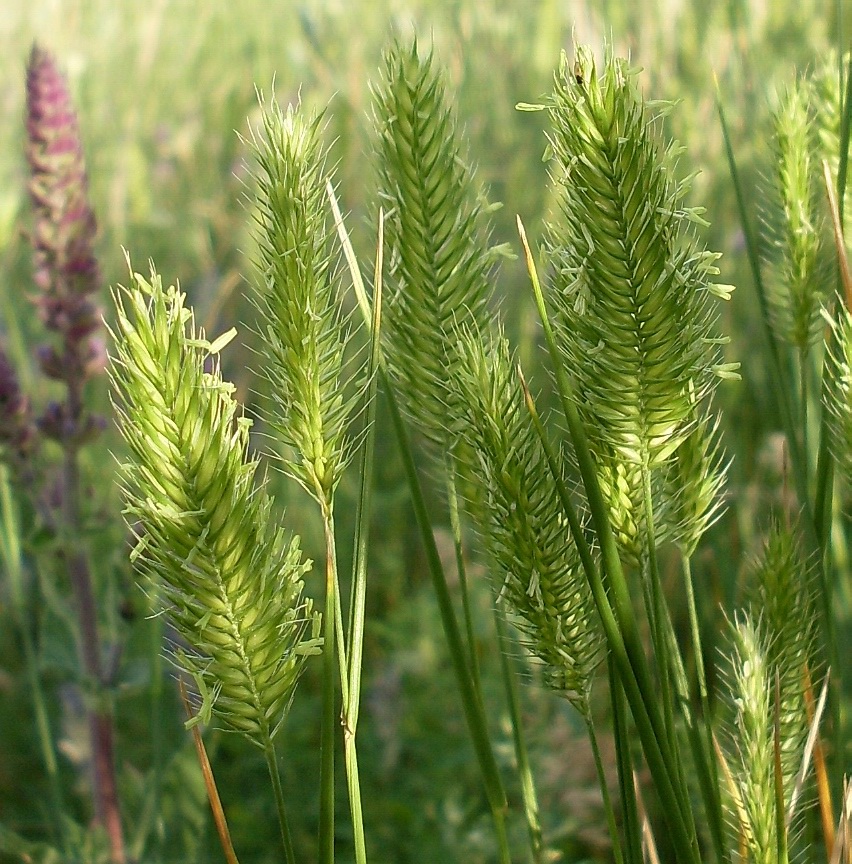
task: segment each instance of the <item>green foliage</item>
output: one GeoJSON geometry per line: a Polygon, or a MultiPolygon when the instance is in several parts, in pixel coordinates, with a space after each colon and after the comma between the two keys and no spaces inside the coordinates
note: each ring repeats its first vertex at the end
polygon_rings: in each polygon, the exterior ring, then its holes
{"type": "MultiPolygon", "coordinates": [[[[496,652],[517,653],[514,640],[496,641],[490,617],[494,590],[512,612],[533,672],[569,700],[553,700],[533,685],[520,692],[544,826],[544,860],[612,860],[591,759],[572,701],[601,739],[605,774],[621,773],[621,808],[630,808],[634,770],[661,860],[783,860],[775,751],[780,752],[786,806],[793,775],[805,767],[805,800],[815,797],[803,750],[805,665],[816,681],[833,662],[823,730],[831,790],[839,791],[849,695],[829,648],[848,644],[847,498],[831,505],[831,468],[852,477],[848,315],[838,313],[825,375],[834,456],[810,453],[818,420],[813,385],[823,355],[817,311],[827,294],[819,159],[826,156],[835,182],[841,172],[842,82],[826,42],[850,26],[811,0],[754,5],[682,3],[575,8],[551,0],[510,9],[496,0],[271,4],[250,0],[202,9],[186,0],[136,5],[90,0],[35,1],[0,15],[11,48],[0,60],[0,262],[6,365],[4,444],[25,442],[27,407],[53,395],[32,376],[29,257],[17,226],[22,190],[20,67],[34,35],[57,49],[80,111],[107,278],[120,272],[119,243],[170,264],[191,297],[138,277],[119,302],[119,407],[127,441],[114,441],[123,473],[147,603],[133,593],[118,508],[109,496],[114,466],[100,445],[81,455],[82,540],[92,553],[105,670],[102,682],[82,679],[70,655],[79,634],[57,566],[68,549],[38,513],[5,531],[18,545],[16,587],[0,573],[0,607],[15,608],[0,656],[0,725],[36,739],[20,722],[30,705],[9,705],[39,680],[49,698],[48,752],[59,751],[62,825],[44,812],[46,783],[30,781],[35,743],[21,757],[0,746],[0,859],[77,862],[116,859],[88,805],[86,748],[73,705],[117,703],[123,819],[131,858],[151,863],[215,858],[195,757],[172,742],[181,720],[161,678],[162,622],[133,619],[139,608],[160,610],[173,650],[198,681],[197,723],[215,718],[261,742],[286,712],[305,653],[319,653],[318,618],[300,592],[307,567],[295,543],[276,527],[271,491],[292,497],[280,472],[260,482],[238,400],[254,414],[251,369],[259,367],[260,435],[273,431],[290,475],[325,505],[336,494],[343,538],[355,510],[348,425],[357,397],[324,185],[334,181],[360,254],[369,202],[386,213],[387,376],[410,417],[464,478],[491,572],[459,542],[460,584],[447,566],[449,601],[466,589],[464,653],[481,675],[474,691],[509,798],[505,816],[512,860],[522,860],[525,836],[504,697],[497,686],[496,652]],[[544,272],[566,374],[572,383],[625,571],[657,579],[660,597],[639,599],[604,558],[588,491],[575,483],[579,457],[561,433],[553,390],[542,387],[543,438],[526,413],[514,364],[539,381],[539,333],[521,264],[498,267],[495,244],[511,240],[516,211],[536,236],[550,204],[544,272]],[[750,209],[757,166],[772,165],[789,205],[760,225],[776,332],[810,351],[785,455],[768,458],[783,408],[772,402],[766,375],[787,393],[790,375],[765,371],[742,248],[709,80],[717,72],[750,209]],[[572,30],[593,45],[612,32],[612,52],[643,66],[643,89],[680,105],[644,102],[635,70],[609,56],[595,65],[587,49],[560,68],[547,113],[514,113],[512,106],[548,90],[546,77],[572,30]],[[258,266],[259,360],[237,345],[221,360],[193,318],[215,333],[243,317],[242,277],[252,259],[258,266]],[[603,685],[626,680],[649,660],[652,677],[623,711],[625,745],[614,758],[603,685]],[[785,92],[770,155],[754,130],[768,128],[766,93],[818,55],[826,60],[785,92]],[[715,768],[730,768],[731,833],[710,845],[715,768]],[[724,252],[725,279],[745,286],[720,315],[733,346],[724,347],[713,299],[716,259],[697,232],[724,252]],[[739,567],[778,502],[801,511],[798,533],[774,528],[756,565],[739,567]],[[373,88],[374,144],[380,191],[366,167],[369,70],[377,66],[389,19],[397,32],[373,88]],[[579,512],[602,593],[593,602],[559,485],[579,512]],[[614,610],[627,665],[597,672],[603,615],[614,610]],[[742,581],[748,583],[727,659],[719,662],[714,636],[742,581]],[[274,80],[286,100],[320,107],[339,94],[325,114],[256,103],[254,85],[274,80]],[[687,575],[691,646],[685,648],[686,614],[672,575],[680,560],[695,573],[695,599],[687,575]],[[689,181],[678,181],[674,135],[690,144],[689,181]],[[730,372],[728,352],[746,358],[743,384],[715,385],[730,372]],[[538,150],[545,120],[551,121],[550,186],[538,150]],[[398,35],[409,28],[432,37],[428,50],[398,35]],[[497,212],[485,201],[485,184],[509,206],[497,212]],[[712,762],[712,732],[720,736],[726,763],[712,762]],[[823,527],[812,530],[813,486],[830,492],[814,496],[823,527]],[[713,228],[706,228],[694,203],[710,205],[713,228]],[[789,466],[797,476],[795,502],[785,486],[789,466]],[[654,738],[665,770],[651,771],[654,738]],[[256,218],[244,218],[240,184],[256,218]],[[552,471],[544,447],[557,441],[552,471]]],[[[452,685],[436,607],[428,594],[396,451],[383,438],[388,408],[379,405],[362,721],[358,729],[367,846],[371,860],[495,862],[500,855],[452,685]]],[[[307,664],[299,698],[279,736],[297,860],[316,860],[320,688],[315,664],[307,664]]],[[[214,729],[206,738],[242,861],[278,861],[271,803],[260,782],[262,755],[214,729]]],[[[437,549],[453,557],[443,523],[443,486],[423,471],[437,549]]],[[[312,556],[319,541],[299,497],[287,508],[312,556]]],[[[352,857],[339,781],[335,843],[339,861],[352,857]]],[[[830,860],[811,825],[792,858],[830,860]]]]}
{"type": "MultiPolygon", "coordinates": [[[[7,856],[14,856],[11,860],[37,864],[63,864],[66,860],[63,853],[46,843],[29,841],[0,825],[0,852],[7,856]]],[[[109,860],[105,842],[102,837],[90,835],[87,837],[80,832],[79,843],[74,850],[74,854],[81,860],[91,864],[105,864],[109,860]]]]}
{"type": "Polygon", "coordinates": [[[223,381],[215,361],[211,371],[205,371],[205,364],[229,338],[210,343],[197,331],[183,294],[173,287],[164,291],[159,275],[152,273],[151,282],[133,273],[133,286],[115,293],[117,317],[112,378],[118,394],[116,409],[132,458],[121,467],[128,515],[140,538],[134,555],[152,582],[152,591],[162,592],[171,619],[189,647],[175,646],[175,656],[202,687],[202,711],[212,706],[228,727],[264,746],[283,720],[307,656],[318,653],[319,617],[301,597],[301,576],[310,566],[302,561],[297,537],[290,540],[273,523],[271,498],[253,482],[258,463],[248,457],[249,420],[239,416],[231,385],[223,381]]]}

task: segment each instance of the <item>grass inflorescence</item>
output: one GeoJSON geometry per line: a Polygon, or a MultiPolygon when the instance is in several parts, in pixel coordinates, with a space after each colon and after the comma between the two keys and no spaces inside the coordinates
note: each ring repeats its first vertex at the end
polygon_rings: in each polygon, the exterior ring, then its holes
{"type": "Polygon", "coordinates": [[[298,541],[274,526],[271,497],[254,483],[258,463],[248,455],[250,421],[241,415],[230,385],[222,379],[215,358],[219,348],[197,332],[183,294],[176,288],[164,289],[157,273],[149,281],[134,273],[134,287],[117,292],[116,349],[112,375],[118,395],[116,410],[133,459],[122,470],[129,520],[140,537],[134,556],[151,579],[151,590],[161,594],[184,643],[175,644],[176,658],[210,693],[209,706],[228,726],[264,746],[279,728],[306,658],[320,651],[319,617],[302,597],[302,578],[310,563],[303,561],[298,541]],[[210,372],[205,369],[207,359],[213,357],[210,372]]]}
{"type": "MultiPolygon", "coordinates": [[[[782,86],[766,117],[768,152],[753,220],[723,108],[716,142],[726,145],[732,179],[706,182],[674,129],[692,145],[688,107],[644,94],[677,95],[657,72],[641,74],[611,45],[561,55],[546,95],[511,122],[543,127],[544,168],[529,169],[521,195],[515,164],[475,163],[478,121],[463,114],[467,58],[398,34],[383,52],[368,90],[350,83],[340,104],[320,110],[263,99],[223,159],[245,186],[246,226],[225,217],[210,237],[253,235],[254,360],[244,371],[234,329],[207,324],[242,312],[234,250],[224,248],[205,284],[219,284],[215,298],[135,273],[111,294],[109,367],[123,526],[107,532],[111,498],[87,493],[113,469],[94,464],[106,437],[95,385],[103,365],[95,214],[67,83],[44,50],[32,49],[28,76],[27,155],[33,211],[33,300],[50,340],[35,356],[53,397],[44,412],[19,348],[30,332],[10,314],[8,347],[0,348],[0,552],[51,798],[46,830],[0,829],[0,853],[27,862],[209,860],[200,792],[206,788],[226,860],[430,860],[511,861],[848,862],[849,796],[844,780],[849,698],[842,661],[849,617],[847,515],[852,442],[846,160],[850,112],[849,62],[836,55],[782,86]],[[768,351],[741,352],[731,286],[722,283],[721,239],[697,201],[728,183],[737,198],[768,351]],[[779,419],[785,432],[770,496],[743,487],[755,441],[779,419]],[[517,217],[525,279],[518,278],[489,185],[520,209],[535,199],[541,211],[517,217]],[[160,660],[165,650],[191,692],[187,738],[160,660]],[[363,277],[359,230],[340,202],[376,221],[378,246],[363,277]],[[593,844],[573,822],[582,792],[608,837],[593,844]],[[272,837],[256,773],[265,760],[281,842],[272,837]],[[74,755],[73,702],[82,703],[91,754],[74,755]],[[749,386],[767,410],[759,424],[729,393],[749,386]],[[313,502],[277,506],[278,491],[292,480],[313,502]],[[49,706],[57,669],[73,682],[56,711],[49,706]],[[361,112],[365,130],[356,148],[343,132],[361,112]],[[80,647],[77,666],[55,660],[72,641],[80,647]]],[[[306,6],[297,23],[317,56],[317,77],[332,73],[315,14],[306,6]]],[[[524,87],[544,88],[543,36],[524,87]]],[[[460,35],[484,26],[474,13],[458,20],[460,35]]],[[[538,35],[560,16],[545,3],[538,35]]]]}

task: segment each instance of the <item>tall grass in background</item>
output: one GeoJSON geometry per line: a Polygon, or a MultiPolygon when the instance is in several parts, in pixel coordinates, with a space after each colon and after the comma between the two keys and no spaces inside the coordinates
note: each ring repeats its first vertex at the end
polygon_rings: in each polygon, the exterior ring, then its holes
{"type": "MultiPolygon", "coordinates": [[[[187,294],[133,276],[126,297],[135,313],[114,325],[127,338],[193,317],[208,334],[240,329],[211,372],[222,341],[176,329],[162,362],[125,355],[125,369],[145,369],[149,388],[170,351],[186,351],[182,376],[195,369],[232,454],[250,451],[240,403],[256,418],[252,446],[283,455],[283,466],[252,492],[253,457],[233,468],[234,511],[285,512],[310,557],[326,564],[325,578],[307,574],[305,591],[325,610],[324,663],[310,665],[291,705],[293,674],[257,710],[253,749],[212,728],[205,738],[241,860],[280,860],[274,810],[287,803],[283,843],[299,861],[319,844],[325,859],[429,860],[442,855],[466,860],[637,859],[657,841],[663,857],[780,860],[824,847],[840,803],[849,694],[842,686],[850,613],[843,492],[830,469],[844,453],[848,327],[835,313],[825,366],[819,306],[835,295],[837,271],[819,159],[837,183],[842,132],[836,59],[813,63],[848,23],[805,4],[677,4],[641,17],[620,3],[507,11],[497,4],[369,6],[234,4],[213,11],[165,1],[145,10],[65,4],[0,12],[0,26],[21,52],[0,62],[7,116],[0,160],[0,241],[6,346],[23,390],[36,402],[52,395],[28,355],[38,332],[30,309],[24,162],[18,158],[22,60],[36,35],[62,57],[79,110],[106,280],[128,283],[119,245],[153,259],[187,294]],[[626,159],[638,248],[656,242],[660,261],[639,267],[671,274],[670,296],[644,324],[650,383],[639,388],[621,337],[601,353],[601,339],[637,320],[614,291],[611,309],[591,303],[603,277],[593,270],[623,228],[576,202],[614,199],[601,185],[597,129],[625,123],[639,141],[652,115],[651,137],[626,159]],[[380,209],[386,249],[372,282],[385,285],[384,372],[363,378],[369,332],[376,364],[379,339],[355,259],[371,261],[380,209]],[[363,606],[365,469],[342,471],[364,443],[377,448],[363,690],[359,663],[363,606]],[[601,45],[645,68],[639,78],[582,54],[552,78],[552,64],[574,29],[575,39],[601,45]],[[654,169],[657,144],[674,133],[689,145],[679,168],[654,169]],[[345,218],[345,269],[324,187],[329,164],[345,218]],[[741,287],[715,312],[713,259],[695,237],[724,254],[721,280],[741,287]],[[389,21],[401,34],[421,33],[420,59],[402,46],[384,56],[389,21]],[[303,102],[296,116],[258,103],[254,88],[273,81],[278,104],[303,102]],[[535,255],[517,241],[516,212],[543,248],[535,255]],[[747,358],[741,379],[711,390],[733,360],[747,358]],[[632,87],[655,99],[678,98],[675,110],[643,106],[632,87]],[[735,207],[755,187],[766,205],[759,214],[735,207]],[[400,404],[363,399],[379,379],[400,404]],[[754,357],[754,333],[769,332],[767,363],[754,357]],[[338,745],[347,769],[335,784],[329,752],[338,745]],[[375,442],[359,433],[362,410],[374,417],[375,442]],[[710,69],[715,69],[726,126],[717,119],[710,69]],[[553,326],[551,344],[540,345],[539,312],[553,326]],[[751,271],[761,275],[767,297],[749,290],[751,271]],[[372,180],[363,155],[372,148],[380,168],[372,180]],[[541,102],[548,111],[517,112],[517,102],[541,102]],[[666,184],[699,168],[690,188],[666,184]],[[676,312],[684,284],[698,298],[676,312]],[[322,123],[302,119],[332,100],[322,123]],[[632,411],[619,393],[647,395],[632,411]],[[674,389],[654,377],[669,363],[674,389]],[[351,337],[357,301],[367,317],[351,337]],[[254,780],[266,772],[273,782],[268,796],[254,780]],[[824,717],[821,737],[812,735],[814,711],[824,717]],[[670,218],[656,226],[649,200],[670,218]],[[532,678],[567,698],[555,703],[532,678]],[[356,297],[337,296],[351,277],[356,297]],[[550,164],[540,159],[548,126],[550,164]],[[533,393],[514,374],[519,360],[533,393]]],[[[100,624],[119,675],[111,681],[121,756],[119,777],[129,854],[147,860],[210,860],[217,855],[191,745],[183,734],[161,645],[172,641],[195,678],[199,715],[240,703],[243,685],[227,674],[212,616],[193,604],[206,552],[234,557],[218,517],[177,552],[165,522],[205,509],[187,500],[148,510],[156,464],[140,480],[130,529],[153,536],[136,553],[169,588],[134,588],[110,465],[91,447],[80,451],[84,482],[103,494],[85,513],[85,542],[96,565],[100,624]],[[184,611],[169,624],[155,614],[163,597],[184,611]],[[180,560],[192,582],[168,582],[180,560]]],[[[66,590],[48,566],[57,541],[7,502],[6,567],[20,567],[19,629],[4,628],[3,726],[21,738],[0,757],[0,799],[17,834],[46,840],[38,779],[20,792],[20,776],[44,777],[21,686],[27,674],[63,698],[47,705],[60,756],[54,779],[66,789],[86,777],[74,675],[63,661],[76,630],[63,611],[66,590]],[[33,644],[19,654],[17,631],[33,644]]],[[[58,833],[81,860],[119,860],[86,831],[86,793],[66,797],[70,822],[58,833]]],[[[7,836],[5,848],[49,862],[51,848],[7,836]]],[[[284,549],[277,534],[251,544],[255,558],[284,549]]],[[[238,578],[237,618],[258,601],[238,578]]],[[[294,583],[301,566],[291,556],[275,572],[294,583]]],[[[248,663],[248,679],[285,670],[248,663]]],[[[147,407],[124,424],[131,441],[147,407]]],[[[95,382],[89,405],[108,410],[95,382]]]]}

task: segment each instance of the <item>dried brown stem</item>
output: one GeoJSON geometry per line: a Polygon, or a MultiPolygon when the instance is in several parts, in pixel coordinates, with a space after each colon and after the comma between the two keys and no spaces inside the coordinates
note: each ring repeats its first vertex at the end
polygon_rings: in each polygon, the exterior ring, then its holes
{"type": "MultiPolygon", "coordinates": [[[[199,728],[197,724],[192,727],[191,731],[204,781],[216,828],[226,861],[230,864],[239,864],[231,839],[229,830],[211,766],[199,728]]],[[[188,718],[192,719],[194,715],[182,676],[178,681],[181,696],[188,718]]]]}

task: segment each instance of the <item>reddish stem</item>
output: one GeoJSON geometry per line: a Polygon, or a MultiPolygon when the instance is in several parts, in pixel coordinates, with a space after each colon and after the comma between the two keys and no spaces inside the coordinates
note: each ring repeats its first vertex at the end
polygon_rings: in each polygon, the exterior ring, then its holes
{"type": "MultiPolygon", "coordinates": [[[[108,684],[103,673],[95,597],[88,560],[84,552],[77,547],[67,557],[68,575],[75,598],[79,622],[79,646],[82,664],[85,674],[96,693],[94,706],[88,707],[90,736],[93,770],[93,792],[96,820],[106,831],[109,839],[112,864],[125,864],[126,860],[115,771],[113,721],[111,709],[103,698],[102,690],[108,684]]],[[[74,545],[81,529],[78,497],[80,480],[76,445],[66,444],[63,471],[63,520],[66,533],[65,542],[74,545]]],[[[79,407],[77,387],[70,386],[68,403],[72,409],[79,407]]]]}

